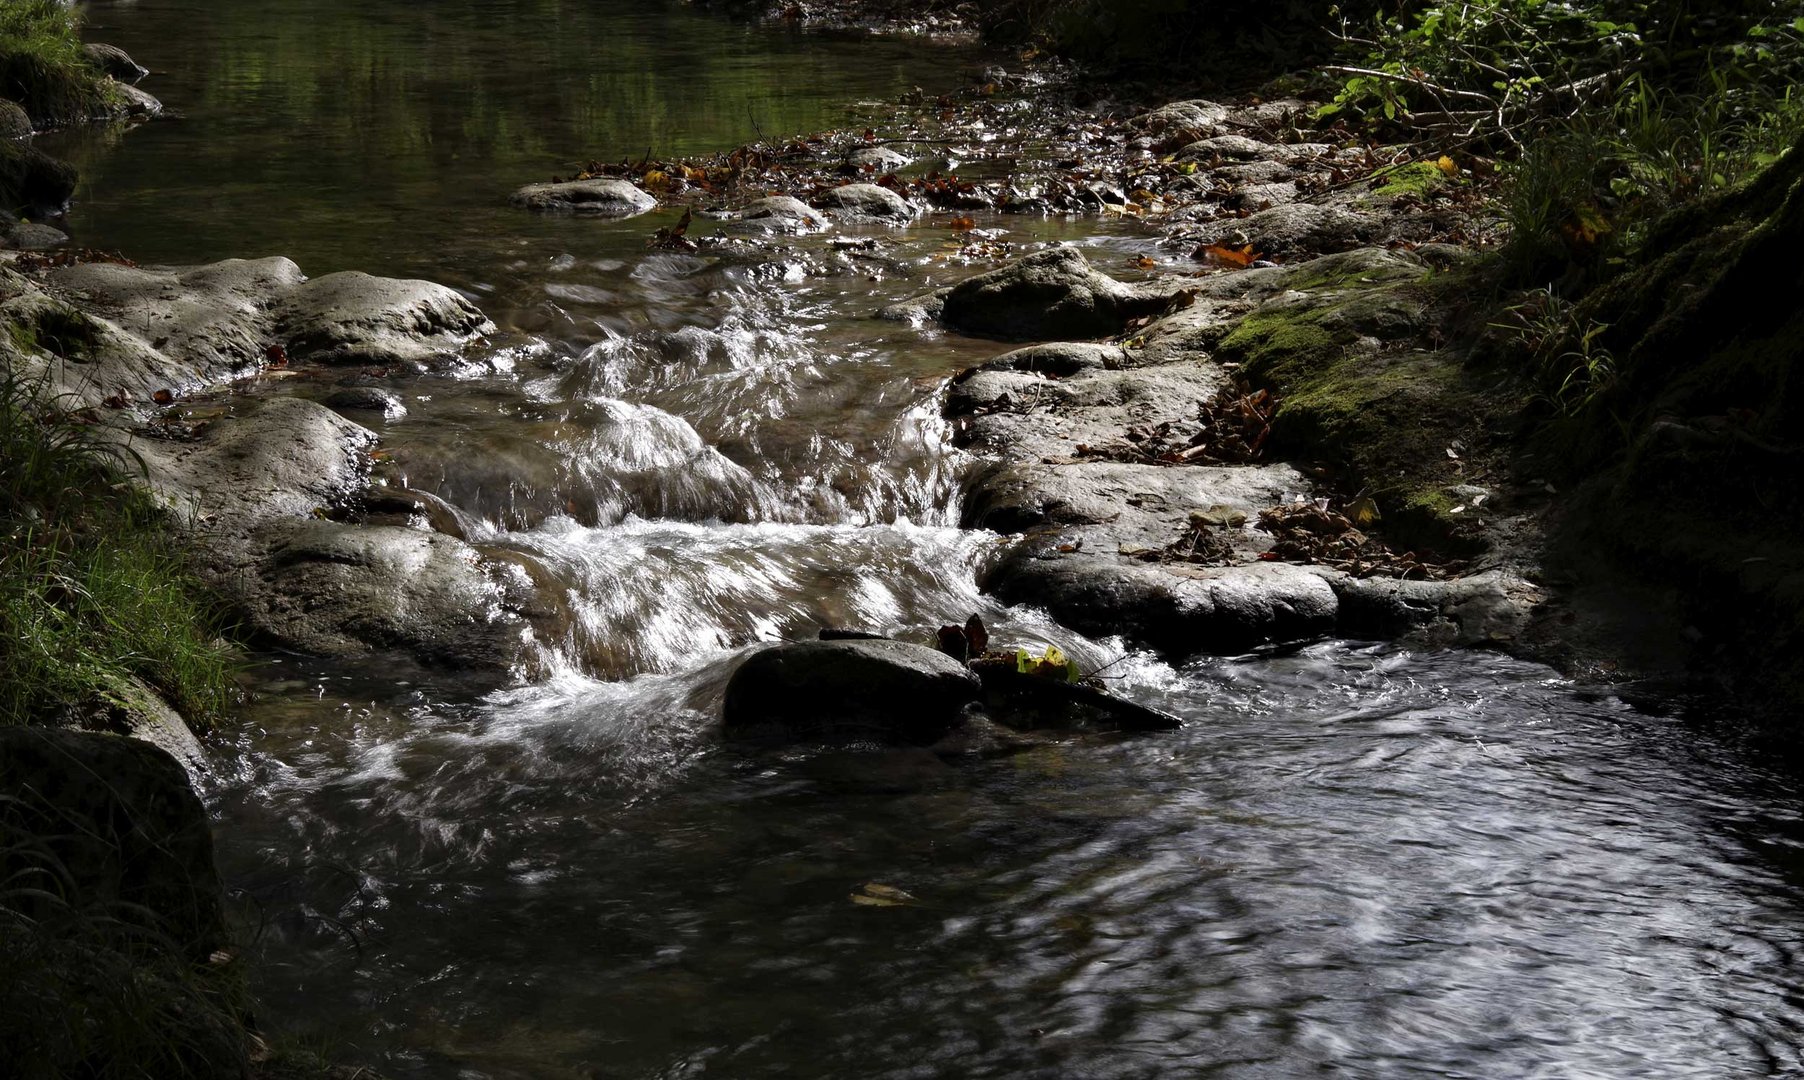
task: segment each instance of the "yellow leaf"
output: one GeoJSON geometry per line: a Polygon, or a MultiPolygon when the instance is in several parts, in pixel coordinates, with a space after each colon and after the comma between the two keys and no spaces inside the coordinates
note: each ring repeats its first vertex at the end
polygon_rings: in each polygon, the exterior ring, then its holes
{"type": "Polygon", "coordinates": [[[1450,178],[1458,175],[1460,171],[1458,164],[1449,156],[1443,155],[1435,162],[1435,166],[1445,175],[1450,178]]]}
{"type": "Polygon", "coordinates": [[[1358,526],[1363,528],[1381,520],[1381,515],[1375,501],[1369,497],[1361,497],[1348,504],[1344,514],[1358,526]]]}
{"type": "Polygon", "coordinates": [[[1056,667],[1063,666],[1066,662],[1066,657],[1057,646],[1048,645],[1045,650],[1042,663],[1050,667],[1056,667]]]}
{"type": "Polygon", "coordinates": [[[669,174],[659,170],[650,170],[643,176],[643,185],[647,191],[660,191],[668,188],[670,181],[669,174]]]}

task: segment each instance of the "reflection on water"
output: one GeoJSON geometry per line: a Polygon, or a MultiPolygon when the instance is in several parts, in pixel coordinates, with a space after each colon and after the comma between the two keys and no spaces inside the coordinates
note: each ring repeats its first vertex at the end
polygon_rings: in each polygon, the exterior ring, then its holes
{"type": "MultiPolygon", "coordinates": [[[[506,190],[581,155],[695,151],[838,122],[845,99],[943,87],[967,57],[914,44],[791,36],[705,19],[680,5],[522,0],[163,0],[93,7],[109,38],[164,73],[150,86],[187,118],[127,133],[60,136],[90,177],[71,223],[81,239],[155,262],[284,251],[314,274],[345,267],[446,279],[475,295],[505,333],[465,363],[433,374],[345,372],[397,394],[407,411],[356,417],[382,434],[381,481],[426,491],[483,550],[530,568],[564,614],[539,681],[491,693],[390,658],[330,663],[272,657],[215,793],[221,859],[254,935],[262,1017],[395,1077],[843,1077],[1744,1076],[1799,1070],[1800,804],[1795,787],[1671,723],[1553,681],[1546,670],[1481,654],[1417,655],[1344,643],[1175,669],[982,597],[975,582],[1003,541],[953,528],[966,459],[950,447],[937,407],[946,378],[999,346],[869,319],[882,304],[961,276],[942,223],[862,231],[878,262],[818,237],[673,257],[644,248],[661,216],[613,223],[539,220],[504,207],[506,190]],[[1004,644],[1058,644],[1125,693],[1189,719],[1173,736],[1064,738],[1007,757],[943,759],[921,750],[731,749],[713,731],[726,674],[748,646],[829,623],[911,633],[976,611],[1004,644]],[[913,895],[895,907],[853,902],[874,883],[913,895]]],[[[1134,224],[984,219],[1021,247],[1072,240],[1116,275],[1164,256],[1134,224]]]]}
{"type": "MultiPolygon", "coordinates": [[[[91,38],[120,45],[156,74],[142,85],[182,117],[129,132],[75,131],[42,141],[80,166],[84,177],[70,225],[79,243],[126,250],[141,262],[198,260],[285,253],[313,276],[341,269],[430,278],[465,288],[489,281],[480,273],[496,251],[555,255],[559,224],[527,222],[505,206],[506,194],[523,182],[570,174],[583,161],[712,152],[758,138],[848,125],[852,102],[890,100],[917,85],[937,94],[960,84],[977,54],[956,47],[929,61],[919,44],[882,39],[842,40],[745,26],[698,14],[679,0],[150,0],[87,4],[91,38]]],[[[627,227],[638,238],[655,229],[640,222],[627,227]]]]}
{"type": "Polygon", "coordinates": [[[1804,841],[1791,785],[1702,746],[1675,725],[1577,694],[1534,666],[1471,654],[1422,656],[1328,644],[1285,659],[1208,662],[1175,672],[1141,660],[1123,672],[1141,695],[1192,720],[1174,737],[1067,741],[1003,759],[943,761],[921,751],[750,753],[721,748],[706,734],[724,666],[607,685],[569,677],[461,707],[354,681],[320,682],[341,720],[317,735],[276,727],[247,760],[255,781],[226,791],[234,877],[275,916],[261,946],[272,1012],[370,1053],[397,1075],[1032,1077],[1298,1076],[1744,1076],[1797,1068],[1799,884],[1768,857],[1804,841]],[[849,897],[871,881],[908,891],[918,904],[870,908],[849,897]]]}

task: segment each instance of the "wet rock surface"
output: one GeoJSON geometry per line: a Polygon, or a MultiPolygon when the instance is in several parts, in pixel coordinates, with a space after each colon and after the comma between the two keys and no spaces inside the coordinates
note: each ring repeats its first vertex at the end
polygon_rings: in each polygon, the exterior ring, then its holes
{"type": "Polygon", "coordinates": [[[1123,283],[1096,270],[1076,248],[1056,247],[1031,254],[932,295],[885,310],[885,317],[914,320],[920,316],[935,317],[951,328],[978,335],[1014,340],[1053,340],[1103,337],[1119,333],[1132,318],[1155,314],[1170,305],[1182,288],[1174,282],[1123,283]]]}
{"type": "Polygon", "coordinates": [[[83,45],[83,52],[92,63],[107,75],[126,83],[133,83],[149,74],[149,70],[136,63],[125,50],[110,44],[90,42],[83,45]]]}
{"type": "Polygon", "coordinates": [[[787,642],[752,653],[734,672],[726,686],[722,721],[728,735],[825,738],[928,745],[965,723],[966,710],[982,696],[982,682],[967,667],[941,652],[892,639],[787,642]]]}
{"type": "Polygon", "coordinates": [[[598,178],[587,180],[529,184],[515,191],[509,200],[514,205],[536,212],[608,217],[629,217],[644,213],[656,207],[656,197],[626,181],[614,178],[598,178]]]}
{"type": "Polygon", "coordinates": [[[48,366],[63,391],[92,406],[109,398],[148,403],[158,392],[189,393],[258,371],[269,363],[273,346],[285,350],[282,361],[421,365],[456,353],[473,337],[493,327],[477,308],[452,290],[429,282],[377,278],[351,271],[308,280],[290,259],[276,257],[253,260],[229,260],[193,268],[153,269],[102,261],[78,263],[49,270],[39,282],[15,277],[0,288],[0,311],[37,331],[42,357],[54,353],[66,362],[48,366]]]}
{"type": "Polygon", "coordinates": [[[828,219],[821,213],[801,200],[791,196],[772,196],[756,200],[744,207],[735,223],[736,231],[753,233],[801,234],[821,231],[829,226],[828,219]]]}
{"type": "Polygon", "coordinates": [[[853,183],[823,192],[818,198],[818,205],[826,211],[831,218],[842,220],[903,224],[913,219],[917,213],[916,208],[900,195],[888,188],[866,183],[853,183]]]}

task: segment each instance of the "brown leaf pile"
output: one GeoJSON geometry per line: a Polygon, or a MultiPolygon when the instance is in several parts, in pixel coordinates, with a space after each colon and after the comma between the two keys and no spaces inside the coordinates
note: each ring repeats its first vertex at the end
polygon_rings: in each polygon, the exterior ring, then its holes
{"type": "Polygon", "coordinates": [[[1080,446],[1078,455],[1141,464],[1178,465],[1245,464],[1261,460],[1271,432],[1271,420],[1279,401],[1267,390],[1251,390],[1238,385],[1225,388],[1214,398],[1202,405],[1197,426],[1167,422],[1147,427],[1131,427],[1123,434],[1123,441],[1096,447],[1080,446]]]}
{"type": "Polygon", "coordinates": [[[1445,579],[1459,575],[1457,564],[1437,561],[1413,552],[1397,553],[1363,532],[1344,514],[1328,508],[1325,499],[1274,507],[1260,512],[1257,527],[1277,538],[1272,550],[1261,555],[1263,559],[1333,567],[1357,577],[1386,576],[1407,579],[1445,579]]]}

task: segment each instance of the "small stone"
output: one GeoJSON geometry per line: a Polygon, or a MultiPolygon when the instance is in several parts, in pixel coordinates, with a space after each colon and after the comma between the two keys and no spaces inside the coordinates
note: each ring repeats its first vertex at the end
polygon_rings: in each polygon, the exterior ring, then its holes
{"type": "Polygon", "coordinates": [[[1221,504],[1214,504],[1204,509],[1191,511],[1189,515],[1190,524],[1194,527],[1207,527],[1227,529],[1243,527],[1248,519],[1247,514],[1241,510],[1221,504]]]}

